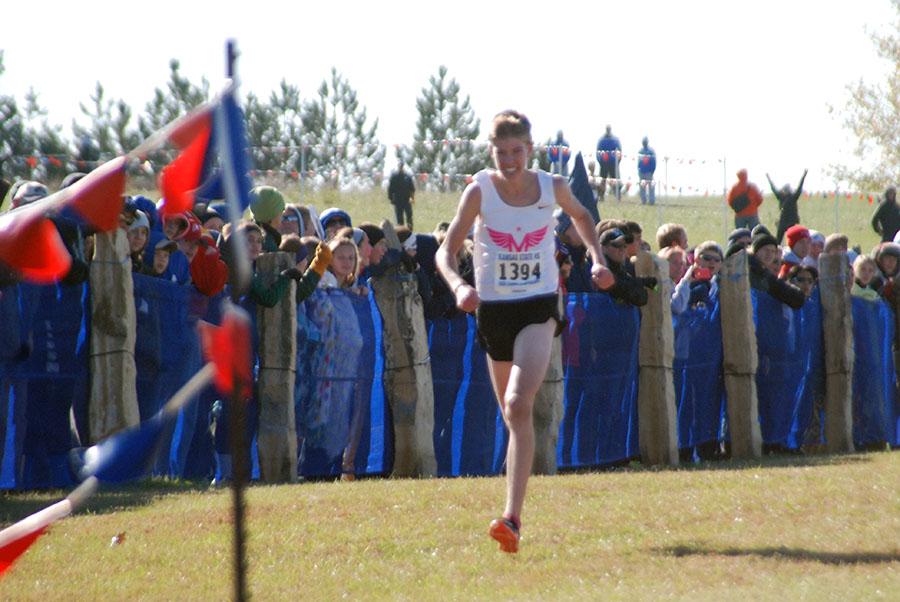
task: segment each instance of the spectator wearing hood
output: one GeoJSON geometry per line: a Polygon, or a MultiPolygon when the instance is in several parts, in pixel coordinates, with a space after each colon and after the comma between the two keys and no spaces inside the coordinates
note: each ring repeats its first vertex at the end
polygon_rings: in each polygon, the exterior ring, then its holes
{"type": "Polygon", "coordinates": [[[280,225],[285,207],[285,202],[281,193],[275,188],[271,186],[257,186],[250,191],[251,201],[249,207],[254,221],[260,228],[263,234],[262,243],[262,253],[277,252],[281,241],[280,225]]]}
{"type": "MultiPolygon", "coordinates": [[[[190,284],[190,262],[178,247],[170,256],[164,279],[182,285],[190,284]]],[[[162,237],[177,243],[178,239],[182,237],[189,227],[189,222],[186,213],[166,215],[162,218],[162,237]]],[[[148,262],[152,259],[149,255],[150,247],[154,248],[159,239],[157,233],[151,231],[150,242],[144,261],[148,262]]]]}
{"type": "Polygon", "coordinates": [[[294,234],[301,238],[304,234],[304,226],[303,217],[297,204],[286,204],[282,216],[280,227],[279,229],[282,235],[294,234]]]}
{"type": "Polygon", "coordinates": [[[727,203],[735,213],[735,228],[752,228],[759,224],[758,210],[763,201],[762,195],[758,187],[748,180],[748,173],[746,169],[742,169],[737,172],[738,182],[734,184],[727,194],[727,203]]]}
{"type": "Polygon", "coordinates": [[[883,242],[873,251],[873,256],[878,269],[875,277],[873,280],[873,286],[879,291],[881,295],[892,307],[896,307],[896,296],[895,281],[900,270],[900,245],[892,242],[883,242]]]}
{"type": "Polygon", "coordinates": [[[150,227],[149,221],[145,213],[139,209],[135,211],[135,216],[127,231],[127,236],[133,272],[142,273],[146,272],[143,257],[149,241],[150,227]]]}
{"type": "Polygon", "coordinates": [[[872,228],[880,235],[883,242],[892,242],[900,229],[900,205],[898,205],[896,198],[896,187],[890,186],[886,190],[882,198],[871,219],[872,228]]]}
{"type": "Polygon", "coordinates": [[[780,189],[776,188],[767,172],[766,176],[771,189],[778,201],[779,205],[779,219],[776,237],[780,244],[787,230],[792,226],[800,223],[798,207],[798,201],[802,194],[803,186],[808,170],[805,170],[795,191],[788,183],[780,189]]]}
{"type": "MultiPolygon", "coordinates": [[[[330,241],[341,228],[353,226],[352,221],[348,213],[341,209],[333,207],[325,210],[319,218],[322,229],[324,233],[324,241],[330,241]]],[[[374,246],[375,243],[370,239],[370,243],[374,246]]]]}
{"type": "Polygon", "coordinates": [[[156,238],[152,238],[157,242],[147,247],[153,249],[153,254],[150,261],[145,261],[148,255],[146,252],[144,259],[142,273],[153,277],[162,278],[166,272],[169,264],[169,260],[172,253],[177,251],[177,243],[157,234],[156,238]]]}
{"type": "Polygon", "coordinates": [[[818,269],[818,259],[824,249],[826,237],[820,232],[813,230],[809,230],[810,238],[809,254],[804,258],[801,263],[806,266],[812,267],[818,269]]]}

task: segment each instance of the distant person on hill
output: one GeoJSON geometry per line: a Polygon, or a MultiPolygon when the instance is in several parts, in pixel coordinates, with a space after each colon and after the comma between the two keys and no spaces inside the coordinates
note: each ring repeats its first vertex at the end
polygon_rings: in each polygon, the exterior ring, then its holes
{"type": "Polygon", "coordinates": [[[732,186],[727,197],[727,202],[735,213],[735,228],[752,228],[759,224],[758,209],[763,201],[762,194],[756,185],[748,181],[748,174],[746,169],[742,169],[737,172],[738,182],[732,186]]]}
{"type": "Polygon", "coordinates": [[[891,186],[886,189],[883,197],[872,217],[871,223],[873,228],[881,237],[882,242],[891,242],[900,229],[900,206],[898,206],[896,199],[896,188],[891,186]]]}
{"type": "Polygon", "coordinates": [[[397,223],[399,225],[404,224],[413,228],[412,205],[415,201],[415,187],[413,179],[410,174],[405,171],[402,158],[398,163],[398,167],[390,176],[388,191],[388,197],[391,203],[394,207],[397,223]]]}
{"type": "Polygon", "coordinates": [[[596,154],[600,167],[600,176],[606,184],[607,189],[609,182],[606,180],[612,180],[613,190],[618,201],[621,201],[621,186],[619,182],[619,163],[621,159],[622,151],[621,143],[618,138],[612,134],[611,126],[607,124],[605,134],[598,140],[596,154]]]}
{"type": "Polygon", "coordinates": [[[570,156],[570,150],[569,143],[565,140],[562,130],[558,130],[555,141],[547,148],[547,153],[551,168],[550,169],[551,173],[561,174],[564,178],[569,176],[568,163],[570,156]]]}
{"type": "Polygon", "coordinates": [[[767,173],[766,176],[770,186],[779,203],[780,213],[776,238],[780,244],[788,228],[796,224],[800,223],[798,208],[798,201],[803,191],[803,186],[808,170],[804,170],[803,174],[796,190],[793,190],[789,184],[784,185],[781,189],[777,189],[775,185],[767,173]]]}
{"type": "Polygon", "coordinates": [[[641,203],[655,205],[655,188],[654,175],[656,167],[656,154],[653,148],[649,147],[646,135],[642,140],[642,146],[638,153],[638,174],[640,186],[640,193],[641,203]]]}

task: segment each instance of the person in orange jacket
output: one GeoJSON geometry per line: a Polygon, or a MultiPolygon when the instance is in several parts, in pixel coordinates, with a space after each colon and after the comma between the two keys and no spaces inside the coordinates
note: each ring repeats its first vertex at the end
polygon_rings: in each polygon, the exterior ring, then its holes
{"type": "Polygon", "coordinates": [[[751,229],[759,224],[758,209],[763,201],[762,194],[756,185],[748,181],[747,169],[742,169],[737,172],[738,182],[730,190],[727,197],[727,202],[735,213],[735,228],[746,228],[751,229]]]}

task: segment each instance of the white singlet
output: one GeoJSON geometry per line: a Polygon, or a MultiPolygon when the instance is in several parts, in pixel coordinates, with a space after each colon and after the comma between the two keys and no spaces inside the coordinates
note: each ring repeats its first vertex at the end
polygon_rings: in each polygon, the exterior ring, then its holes
{"type": "Polygon", "coordinates": [[[475,222],[474,239],[475,284],[480,298],[486,301],[513,301],[554,294],[558,288],[558,267],[555,257],[554,229],[556,222],[553,214],[556,204],[552,175],[543,171],[537,172],[541,195],[536,203],[522,207],[509,205],[501,199],[492,181],[488,170],[482,170],[473,176],[481,191],[481,208],[475,222]]]}

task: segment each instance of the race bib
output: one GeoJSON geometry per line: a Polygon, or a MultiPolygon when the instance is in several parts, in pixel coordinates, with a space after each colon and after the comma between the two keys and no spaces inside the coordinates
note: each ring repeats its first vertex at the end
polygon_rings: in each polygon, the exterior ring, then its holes
{"type": "Polygon", "coordinates": [[[540,252],[529,252],[527,253],[499,253],[494,264],[494,277],[495,291],[499,294],[518,294],[540,289],[542,283],[541,256],[540,252]]]}

